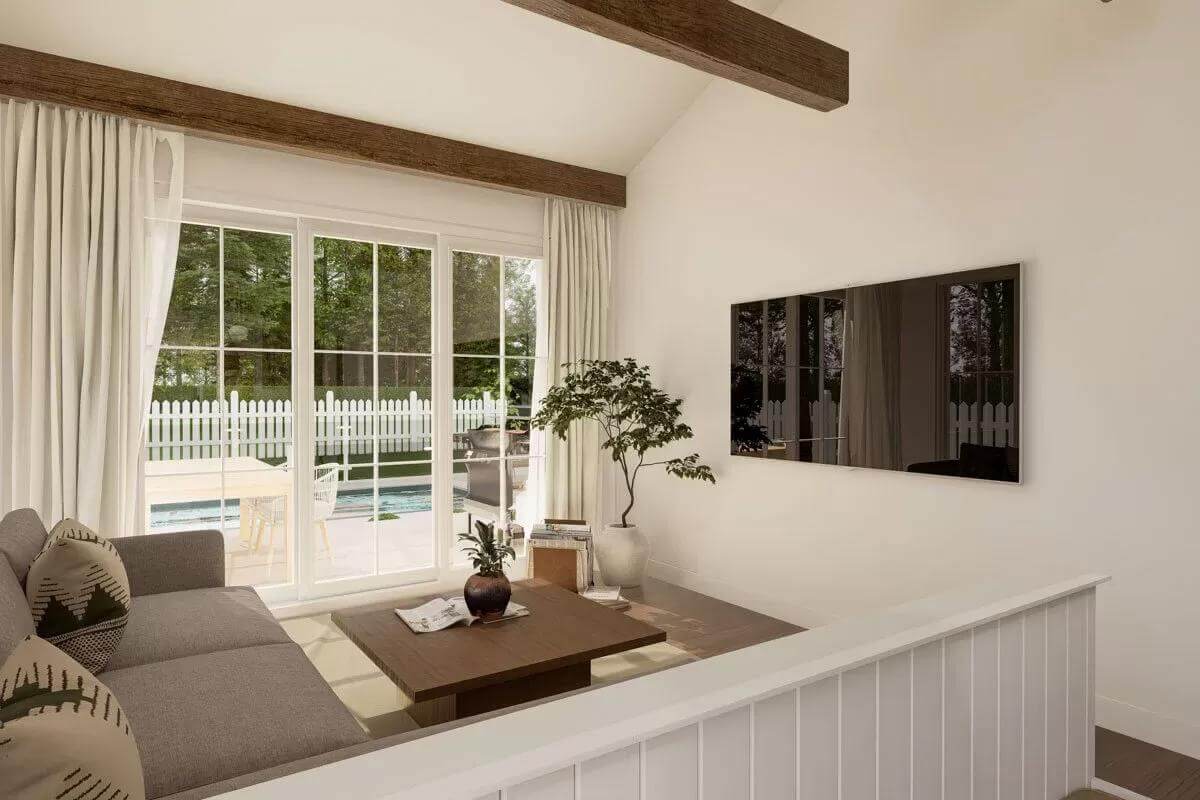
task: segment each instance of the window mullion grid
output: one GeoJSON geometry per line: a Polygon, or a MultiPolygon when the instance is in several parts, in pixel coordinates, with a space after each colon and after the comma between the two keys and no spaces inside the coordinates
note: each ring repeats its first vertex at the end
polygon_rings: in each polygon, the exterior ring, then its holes
{"type": "MultiPolygon", "coordinates": [[[[224,226],[218,226],[218,262],[217,371],[219,422],[220,427],[218,439],[219,449],[220,482],[219,527],[223,536],[226,516],[226,500],[225,469],[228,447],[228,432],[227,427],[232,416],[226,400],[225,383],[225,354],[224,350],[225,310],[225,291],[224,256],[225,230],[224,226]]],[[[239,517],[244,510],[239,501],[239,517]]]]}
{"type": "Polygon", "coordinates": [[[975,443],[982,444],[983,438],[982,416],[983,412],[984,380],[981,369],[983,362],[983,338],[984,322],[983,318],[984,286],[983,282],[975,283],[976,289],[976,310],[977,316],[975,338],[975,396],[976,416],[974,428],[975,443]]]}
{"type": "MultiPolygon", "coordinates": [[[[761,384],[760,396],[761,394],[760,408],[770,409],[770,378],[769,337],[767,332],[769,321],[769,301],[765,300],[760,303],[761,333],[759,337],[759,343],[760,349],[759,353],[761,384]]],[[[765,452],[769,450],[770,441],[763,446],[765,452]]],[[[785,358],[785,381],[786,377],[786,356],[785,358]]],[[[770,433],[768,429],[768,439],[770,439],[770,433]]],[[[787,430],[783,436],[787,437],[787,430]]]]}
{"type": "MultiPolygon", "coordinates": [[[[816,333],[816,340],[818,367],[817,394],[812,400],[817,419],[814,428],[814,436],[818,441],[817,445],[818,451],[815,459],[817,463],[822,463],[824,458],[825,421],[824,404],[826,373],[825,344],[825,298],[821,297],[818,301],[818,313],[814,325],[816,333]]],[[[808,410],[811,419],[813,411],[808,410]]]]}
{"type": "Polygon", "coordinates": [[[509,475],[508,448],[508,403],[506,373],[506,321],[505,304],[506,278],[505,259],[501,254],[498,258],[499,264],[499,340],[498,344],[499,366],[498,402],[500,410],[499,429],[500,460],[498,466],[500,472],[499,479],[500,492],[499,497],[501,507],[499,525],[506,541],[509,529],[508,479],[509,475]]]}
{"type": "Polygon", "coordinates": [[[373,509],[372,534],[374,538],[374,575],[380,574],[379,507],[379,428],[380,412],[379,385],[379,316],[378,312],[379,300],[379,242],[372,242],[373,261],[372,266],[372,415],[371,423],[372,433],[372,483],[373,509]]]}
{"type": "Polygon", "coordinates": [[[312,523],[316,452],[316,387],[313,254],[314,238],[309,222],[299,219],[295,230],[292,273],[294,277],[293,346],[294,350],[293,391],[293,417],[294,487],[296,494],[293,509],[296,563],[292,568],[298,582],[298,596],[304,596],[315,583],[315,547],[312,534],[314,527],[312,523]]]}
{"type": "Polygon", "coordinates": [[[452,326],[453,320],[452,255],[447,243],[439,238],[432,259],[432,326],[433,400],[432,451],[433,463],[434,527],[436,547],[435,562],[440,572],[453,567],[454,532],[453,513],[453,446],[454,424],[452,411],[453,401],[453,367],[452,326]]]}
{"type": "Polygon", "coordinates": [[[429,309],[430,313],[428,351],[423,357],[429,361],[429,396],[430,400],[429,437],[430,444],[427,465],[430,489],[430,499],[433,510],[432,519],[432,529],[428,533],[433,536],[433,565],[435,569],[439,567],[441,559],[439,555],[440,541],[438,522],[438,476],[437,463],[439,463],[437,437],[440,431],[436,409],[436,402],[439,392],[437,381],[440,369],[437,363],[437,326],[439,318],[438,299],[436,292],[439,255],[439,243],[435,241],[430,249],[429,267],[427,277],[429,288],[429,309]]]}

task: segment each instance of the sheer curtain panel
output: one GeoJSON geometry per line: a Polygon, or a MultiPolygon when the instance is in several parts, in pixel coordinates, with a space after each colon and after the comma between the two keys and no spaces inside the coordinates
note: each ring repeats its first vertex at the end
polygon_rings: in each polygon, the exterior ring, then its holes
{"type": "MultiPolygon", "coordinates": [[[[547,200],[545,226],[547,241],[546,252],[548,348],[545,386],[555,385],[566,372],[565,365],[584,359],[607,358],[608,318],[616,211],[608,207],[557,198],[547,200]]],[[[605,522],[601,517],[602,469],[599,427],[591,422],[573,425],[565,442],[550,434],[546,435],[546,516],[587,519],[597,531],[605,522]]]]}
{"type": "Polygon", "coordinates": [[[902,470],[901,462],[899,404],[900,295],[896,284],[849,288],[847,294],[845,344],[840,430],[845,438],[849,465],[902,470]]]}
{"type": "Polygon", "coordinates": [[[139,531],[138,479],[143,430],[157,353],[171,291],[182,203],[183,137],[118,117],[41,104],[10,101],[0,104],[0,512],[26,506],[36,509],[48,524],[71,515],[108,536],[128,535],[139,531]]]}

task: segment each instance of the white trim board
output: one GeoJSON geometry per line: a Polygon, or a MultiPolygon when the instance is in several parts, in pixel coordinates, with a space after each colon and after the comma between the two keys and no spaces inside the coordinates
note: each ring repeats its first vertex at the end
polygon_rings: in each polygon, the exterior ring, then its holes
{"type": "MultiPolygon", "coordinates": [[[[390,587],[297,600],[289,600],[268,604],[269,609],[278,620],[315,615],[377,603],[395,602],[399,605],[405,601],[434,594],[449,595],[459,593],[471,572],[470,567],[462,566],[451,571],[440,578],[390,587]]],[[[522,554],[505,570],[511,580],[520,580],[528,575],[527,558],[522,554]]]]}
{"type": "Polygon", "coordinates": [[[1175,752],[1195,758],[1200,758],[1200,727],[1181,719],[1142,708],[1099,694],[1096,698],[1097,725],[1175,752]]]}
{"type": "Polygon", "coordinates": [[[1123,800],[1150,800],[1152,799],[1132,791],[1096,778],[1092,778],[1092,788],[1112,795],[1123,800]]]}

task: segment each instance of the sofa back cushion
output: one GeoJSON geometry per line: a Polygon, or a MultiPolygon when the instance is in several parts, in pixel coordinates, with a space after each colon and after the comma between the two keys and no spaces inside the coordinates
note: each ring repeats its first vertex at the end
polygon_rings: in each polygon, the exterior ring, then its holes
{"type": "Polygon", "coordinates": [[[26,582],[26,594],[38,636],[53,644],[94,673],[102,670],[119,644],[128,620],[131,603],[129,581],[121,558],[111,542],[75,520],[67,519],[57,524],[50,533],[42,550],[30,567],[26,582]]]}
{"type": "Polygon", "coordinates": [[[37,512],[28,508],[11,511],[0,520],[0,552],[8,562],[18,582],[23,584],[31,564],[41,550],[47,537],[47,531],[37,512]]]}
{"type": "Polygon", "coordinates": [[[23,588],[5,559],[0,558],[0,665],[4,662],[20,642],[34,633],[34,623],[23,588]]]}

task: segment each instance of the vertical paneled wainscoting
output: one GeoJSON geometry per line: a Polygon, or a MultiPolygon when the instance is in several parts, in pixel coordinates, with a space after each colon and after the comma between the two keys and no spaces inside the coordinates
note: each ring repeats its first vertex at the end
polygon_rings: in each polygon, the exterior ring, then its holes
{"type": "MultiPolygon", "coordinates": [[[[469,725],[295,776],[309,793],[350,781],[354,797],[513,800],[1060,800],[1074,790],[1089,787],[1093,775],[1095,587],[1105,578],[1087,576],[1043,587],[981,586],[927,599],[469,725]]],[[[279,792],[247,793],[246,797],[287,797],[287,782],[277,781],[279,792]]]]}

